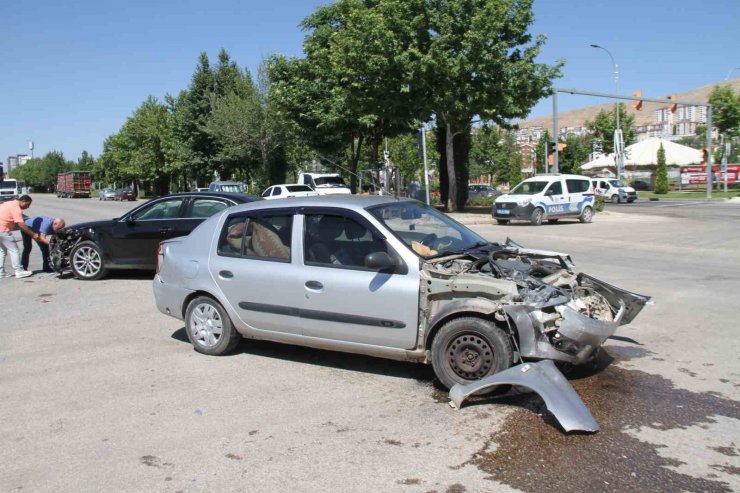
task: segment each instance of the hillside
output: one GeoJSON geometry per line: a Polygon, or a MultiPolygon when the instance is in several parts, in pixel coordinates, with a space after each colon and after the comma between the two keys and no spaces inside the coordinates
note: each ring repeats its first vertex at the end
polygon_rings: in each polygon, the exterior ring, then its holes
{"type": "MultiPolygon", "coordinates": [[[[584,126],[586,121],[593,121],[600,110],[613,110],[615,102],[612,102],[558,113],[558,124],[560,128],[567,127],[577,127],[584,126]]],[[[740,91],[740,77],[731,80],[710,84],[684,93],[676,93],[677,99],[682,100],[701,102],[707,102],[710,95],[715,86],[723,84],[730,84],[735,91],[740,91]]],[[[654,111],[666,105],[655,103],[644,103],[642,111],[635,111],[630,101],[624,101],[627,111],[635,117],[635,125],[639,126],[654,123],[654,111]]],[[[540,126],[551,129],[553,124],[552,115],[547,115],[517,122],[520,128],[540,126]]],[[[649,97],[661,97],[645,95],[649,97]]],[[[562,93],[559,98],[563,97],[562,93]]]]}

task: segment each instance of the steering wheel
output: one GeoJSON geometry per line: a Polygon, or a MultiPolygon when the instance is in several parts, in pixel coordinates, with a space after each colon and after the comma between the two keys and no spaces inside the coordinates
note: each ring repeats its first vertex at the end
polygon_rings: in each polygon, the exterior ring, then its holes
{"type": "Polygon", "coordinates": [[[423,237],[420,241],[420,243],[426,246],[431,248],[434,246],[434,242],[438,239],[437,235],[434,233],[430,233],[423,237]]]}

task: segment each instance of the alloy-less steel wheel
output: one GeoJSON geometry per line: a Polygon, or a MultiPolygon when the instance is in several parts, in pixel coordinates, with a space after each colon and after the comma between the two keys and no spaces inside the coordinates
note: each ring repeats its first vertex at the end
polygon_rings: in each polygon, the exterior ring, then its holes
{"type": "Polygon", "coordinates": [[[108,271],[104,266],[102,251],[98,245],[92,241],[84,241],[75,246],[70,255],[70,266],[72,271],[76,278],[83,280],[97,280],[103,277],[108,271]]]}
{"type": "Polygon", "coordinates": [[[506,369],[513,364],[513,349],[510,337],[492,322],[484,319],[472,317],[464,317],[451,320],[442,327],[434,338],[431,349],[433,368],[436,375],[440,381],[445,387],[450,388],[458,383],[469,383],[506,369]]]}
{"type": "Polygon", "coordinates": [[[227,354],[235,348],[241,338],[234,328],[229,316],[220,304],[212,298],[205,296],[200,296],[193,299],[188,305],[185,318],[187,336],[196,351],[210,355],[222,355],[227,354]]]}
{"type": "Polygon", "coordinates": [[[611,198],[611,202],[614,204],[620,203],[621,202],[620,198],[618,194],[613,194],[611,198]]]}
{"type": "Polygon", "coordinates": [[[590,223],[592,220],[593,216],[593,212],[592,208],[587,206],[583,210],[579,218],[580,222],[583,223],[590,223]]]}
{"type": "Polygon", "coordinates": [[[542,208],[536,207],[538,208],[535,208],[532,214],[530,221],[532,225],[539,226],[542,224],[544,217],[544,212],[542,208]]]}

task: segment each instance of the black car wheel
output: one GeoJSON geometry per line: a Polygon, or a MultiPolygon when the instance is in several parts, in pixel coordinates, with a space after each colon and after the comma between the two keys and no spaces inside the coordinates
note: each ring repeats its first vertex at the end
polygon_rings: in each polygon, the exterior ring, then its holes
{"type": "Polygon", "coordinates": [[[185,318],[187,336],[196,351],[210,355],[224,355],[230,353],[236,346],[241,338],[234,328],[229,316],[220,304],[212,298],[204,296],[200,296],[193,299],[188,305],[185,318]]]}
{"type": "Polygon", "coordinates": [[[99,246],[95,242],[87,240],[80,243],[74,247],[70,254],[70,266],[72,271],[76,278],[83,280],[98,280],[108,272],[104,265],[102,252],[99,246]]]}
{"type": "Polygon", "coordinates": [[[530,221],[532,225],[539,226],[541,225],[544,217],[544,212],[542,208],[536,207],[538,208],[535,208],[532,214],[530,221]]]}
{"type": "Polygon", "coordinates": [[[492,322],[484,319],[472,317],[463,317],[451,320],[442,327],[434,338],[431,349],[433,369],[440,382],[448,389],[458,383],[469,383],[506,369],[512,366],[514,359],[512,343],[509,336],[492,322]]]}

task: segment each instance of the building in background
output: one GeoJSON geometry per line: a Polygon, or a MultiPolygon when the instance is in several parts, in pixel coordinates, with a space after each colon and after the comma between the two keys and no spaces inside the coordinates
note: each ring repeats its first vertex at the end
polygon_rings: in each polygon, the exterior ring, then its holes
{"type": "Polygon", "coordinates": [[[5,170],[5,175],[9,174],[11,170],[17,167],[25,164],[31,159],[29,155],[23,154],[19,154],[14,156],[8,156],[6,165],[5,170]]]}

